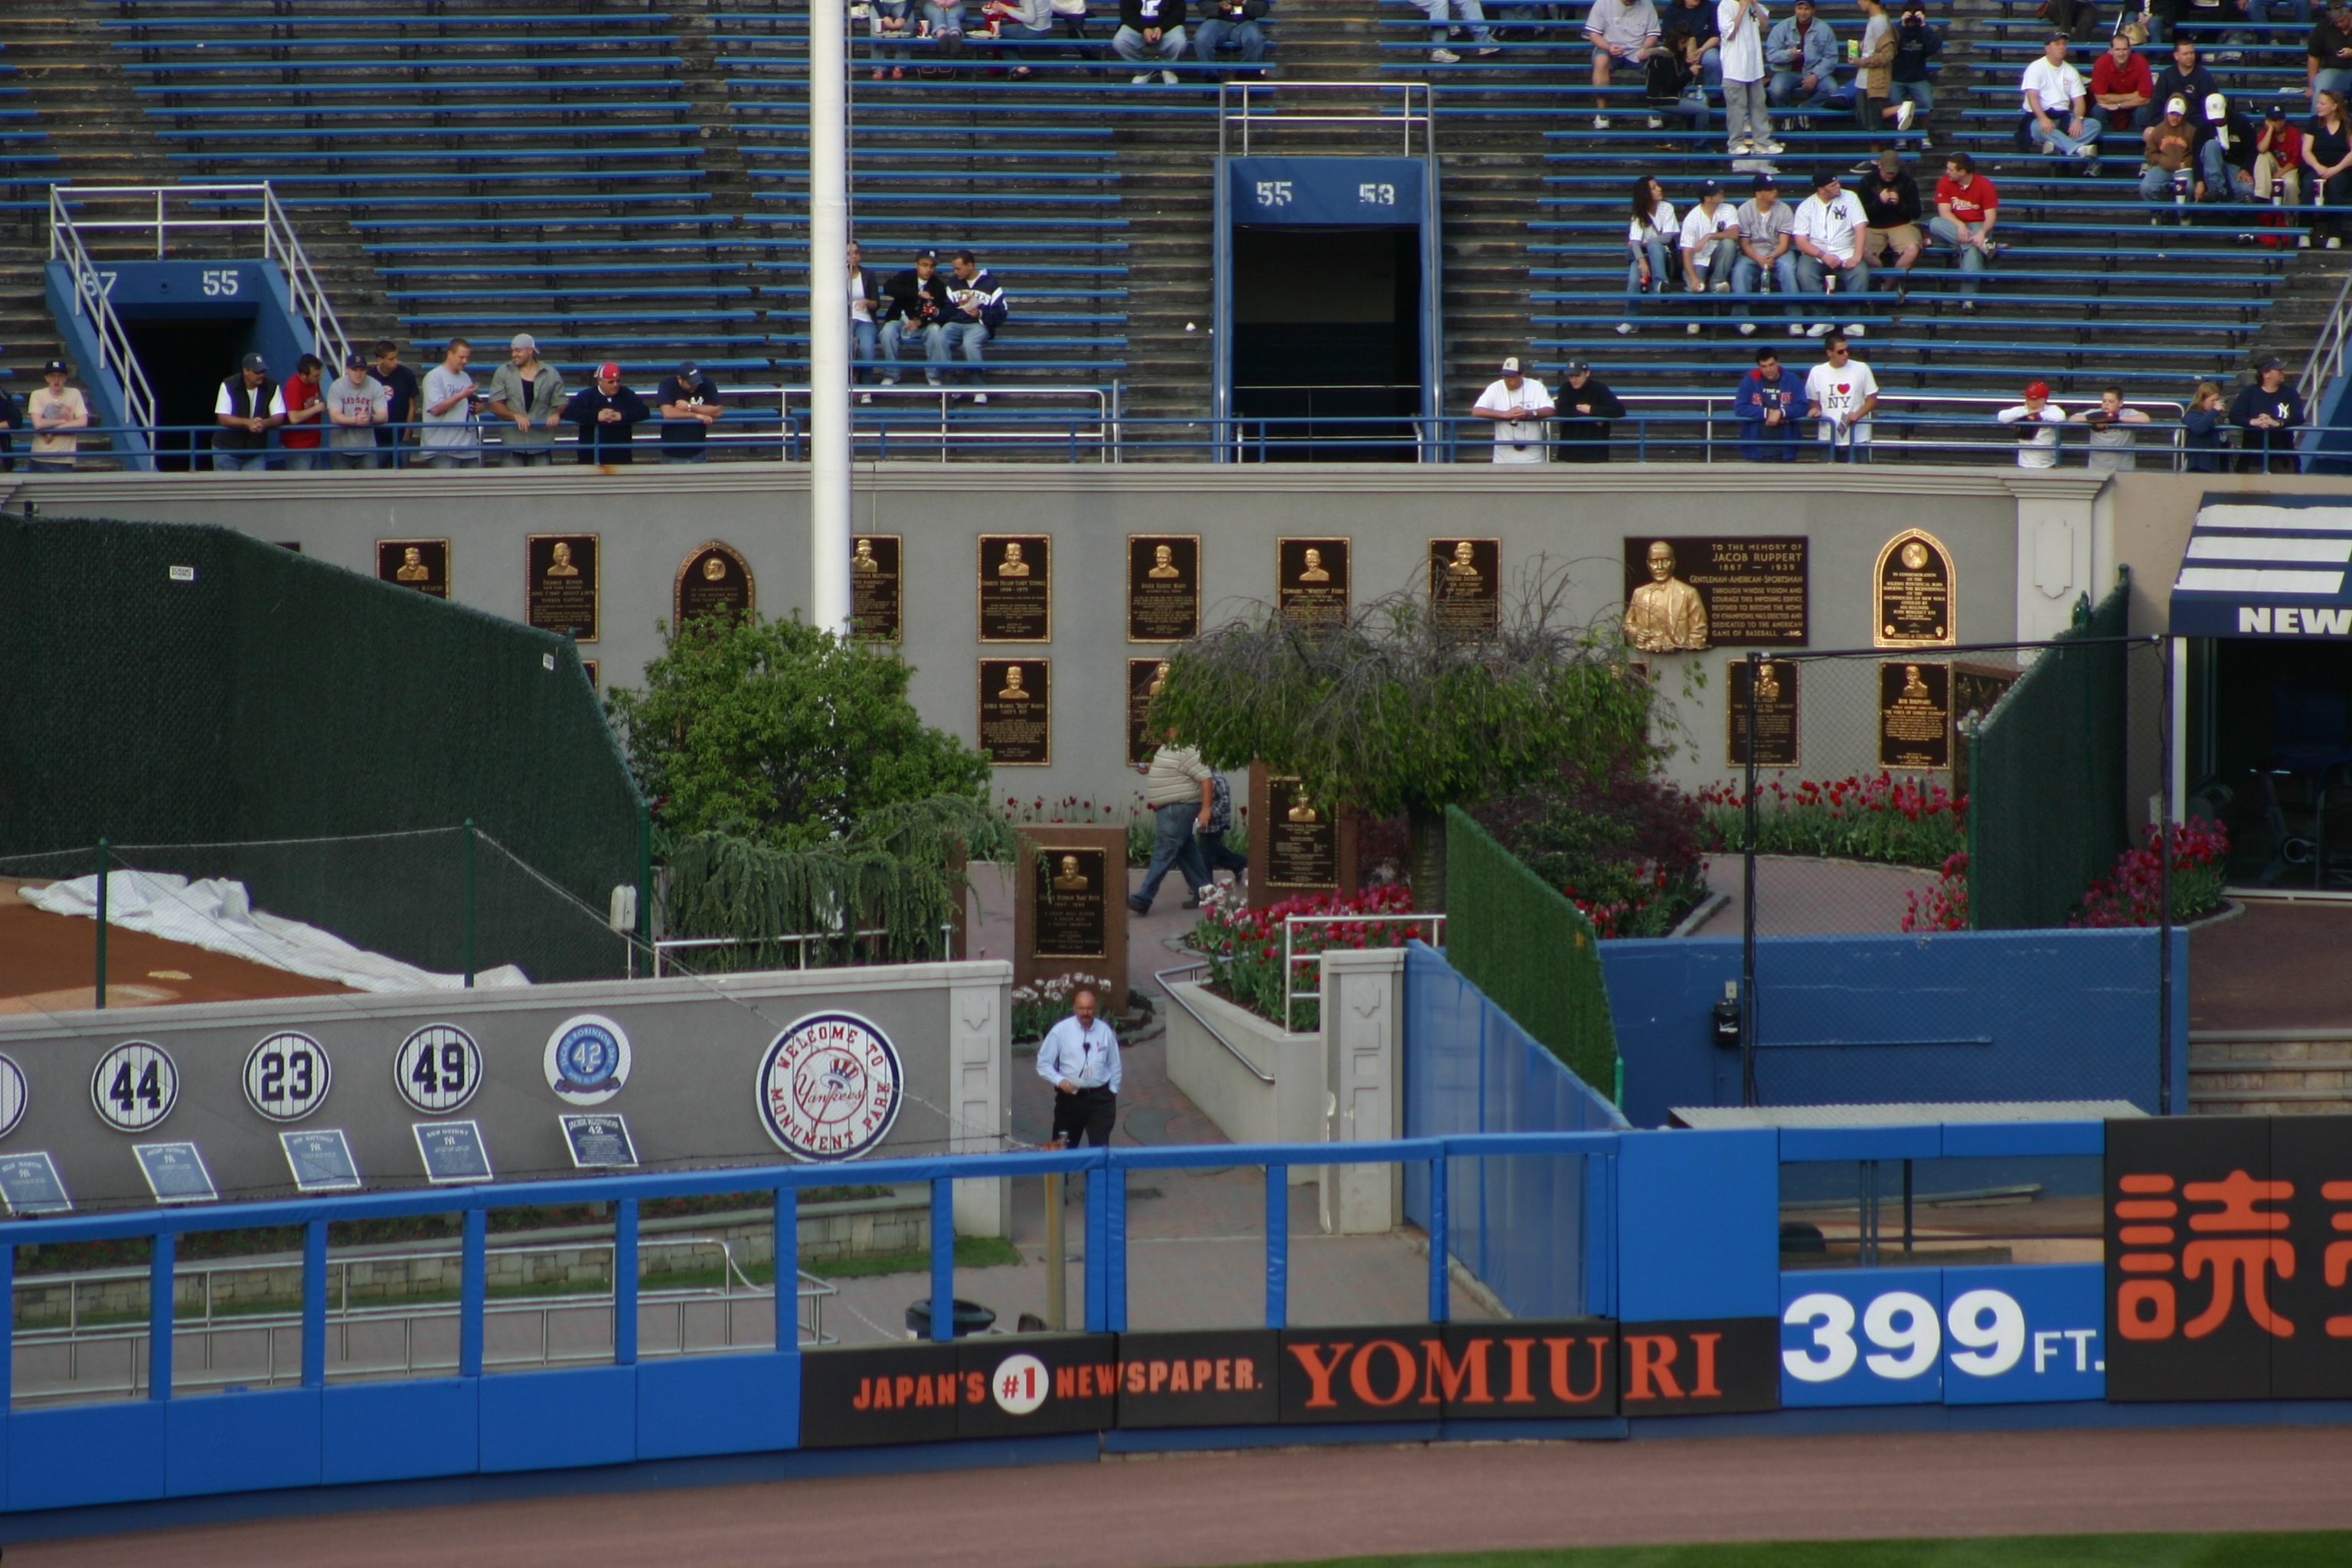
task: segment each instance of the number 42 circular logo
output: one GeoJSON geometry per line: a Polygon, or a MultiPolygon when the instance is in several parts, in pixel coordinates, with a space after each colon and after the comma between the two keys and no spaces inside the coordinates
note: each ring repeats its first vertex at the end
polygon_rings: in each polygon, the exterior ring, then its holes
{"type": "Polygon", "coordinates": [[[163,1121],[175,1105],[179,1084],[175,1062],[162,1047],[145,1041],[130,1041],[112,1047],[100,1058],[92,1076],[91,1097],[96,1112],[109,1126],[125,1132],[143,1131],[163,1121]]]}

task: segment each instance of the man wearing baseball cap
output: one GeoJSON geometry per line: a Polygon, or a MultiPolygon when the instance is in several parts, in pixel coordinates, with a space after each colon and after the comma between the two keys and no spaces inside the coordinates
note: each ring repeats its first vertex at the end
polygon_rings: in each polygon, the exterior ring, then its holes
{"type": "Polygon", "coordinates": [[[273,416],[269,410],[278,389],[268,375],[266,361],[257,353],[244,355],[239,369],[224,381],[216,396],[215,413],[218,427],[214,436],[213,466],[215,470],[231,471],[266,468],[269,429],[282,421],[282,415],[273,416]]]}
{"type": "Polygon", "coordinates": [[[71,472],[75,468],[78,437],[71,433],[89,426],[89,405],[81,392],[68,385],[68,371],[65,362],[52,359],[44,367],[45,385],[33,391],[27,400],[28,419],[35,432],[32,441],[30,468],[35,472],[71,472]]]}
{"type": "Polygon", "coordinates": [[[632,463],[634,427],[651,416],[652,411],[635,392],[623,384],[621,366],[609,361],[599,366],[593,383],[574,395],[563,410],[562,418],[578,426],[580,463],[599,466],[632,463]]]}
{"type": "MultiPolygon", "coordinates": [[[[2157,203],[2169,197],[2177,203],[2203,197],[2204,188],[2192,171],[2198,131],[2187,119],[2188,104],[2181,96],[2173,96],[2165,102],[2161,118],[2143,130],[2144,164],[2137,194],[2143,202],[2157,203]]],[[[2162,214],[2150,214],[2150,226],[2161,223],[2162,214]]]]}
{"type": "Polygon", "coordinates": [[[682,362],[674,375],[664,379],[656,391],[656,401],[665,423],[661,426],[660,457],[665,463],[703,462],[709,458],[709,430],[725,413],[719,388],[702,371],[696,361],[682,362]]]}
{"type": "Polygon", "coordinates": [[[2296,473],[2300,468],[2295,448],[2297,432],[2305,422],[2305,409],[2299,392],[2285,380],[2285,363],[2276,356],[2266,356],[2255,363],[2256,384],[2242,388],[2230,405],[2228,419],[2241,430],[2239,473],[2296,473]]]}
{"type": "Polygon", "coordinates": [[[1472,416],[1493,421],[1492,461],[1496,464],[1542,463],[1548,460],[1545,422],[1556,412],[1551,398],[1540,383],[1524,374],[1520,360],[1514,355],[1502,361],[1499,378],[1479,395],[1472,416]]]}
{"type": "Polygon", "coordinates": [[[556,368],[539,358],[535,340],[530,333],[518,333],[510,341],[510,359],[494,373],[488,393],[488,411],[493,417],[506,423],[501,440],[502,461],[509,467],[543,466],[552,463],[555,431],[565,402],[566,388],[556,368]]]}
{"type": "Polygon", "coordinates": [[[1559,416],[1557,426],[1562,462],[1604,463],[1610,460],[1609,443],[1613,422],[1627,417],[1626,410],[1613,392],[1591,374],[1590,365],[1580,358],[1570,358],[1564,366],[1564,379],[1556,399],[1559,416]]]}
{"type": "Polygon", "coordinates": [[[2049,386],[2038,378],[2023,388],[2024,404],[2001,409],[1996,416],[2001,424],[2024,426],[2018,431],[2017,465],[2021,468],[2048,469],[2058,466],[2059,426],[2066,422],[2065,411],[2049,401],[2049,386]]]}

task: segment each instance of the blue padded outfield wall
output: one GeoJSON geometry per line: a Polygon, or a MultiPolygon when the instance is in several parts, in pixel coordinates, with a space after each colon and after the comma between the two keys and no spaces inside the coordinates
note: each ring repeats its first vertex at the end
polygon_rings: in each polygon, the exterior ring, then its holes
{"type": "MultiPolygon", "coordinates": [[[[2123,1100],[2154,1115],[2159,1109],[2158,931],[2126,929],[1761,938],[1757,944],[1758,1083],[1764,1105],[2123,1100]]],[[[1738,939],[1707,939],[1622,940],[1601,943],[1604,977],[1625,1074],[1624,1113],[1635,1126],[1662,1126],[1674,1107],[1740,1105],[1740,1055],[1712,1044],[1710,1007],[1742,970],[1738,939]]],[[[2171,1062],[2174,1107],[2188,1105],[2188,933],[2174,931],[2171,1062]]]]}

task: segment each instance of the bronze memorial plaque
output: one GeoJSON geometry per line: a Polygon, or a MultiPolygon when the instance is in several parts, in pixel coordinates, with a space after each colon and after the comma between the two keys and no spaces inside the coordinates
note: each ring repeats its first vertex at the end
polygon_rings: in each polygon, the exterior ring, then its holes
{"type": "Polygon", "coordinates": [[[1789,661],[1760,661],[1752,666],[1745,659],[1730,661],[1727,667],[1728,764],[1744,768],[1748,763],[1749,689],[1754,670],[1753,723],[1758,740],[1754,763],[1760,767],[1795,767],[1799,765],[1799,666],[1789,661]]]}
{"type": "Polygon", "coordinates": [[[1887,647],[1953,646],[1956,642],[1956,577],[1948,550],[1932,536],[1915,528],[1897,534],[1881,550],[1873,574],[1877,615],[1874,626],[1874,646],[1887,647]]]}
{"type": "Polygon", "coordinates": [[[1269,887],[1328,889],[1338,885],[1339,871],[1338,814],[1326,804],[1316,803],[1303,794],[1296,776],[1268,775],[1263,810],[1265,816],[1268,849],[1265,879],[1269,887]]]}
{"type": "Polygon", "coordinates": [[[1107,881],[1107,855],[1102,849],[1041,847],[1032,858],[1035,912],[1030,952],[1040,959],[1100,959],[1108,956],[1109,910],[1107,881]]]}
{"type": "Polygon", "coordinates": [[[1127,660],[1127,729],[1129,762],[1134,765],[1147,764],[1158,747],[1158,737],[1150,732],[1147,719],[1149,706],[1170,669],[1167,659],[1144,658],[1127,660]]]}
{"type": "Polygon", "coordinates": [[[901,593],[902,536],[875,534],[856,537],[851,564],[853,597],[852,629],[856,637],[897,643],[902,639],[901,593]]]}
{"type": "Polygon", "coordinates": [[[1499,539],[1462,539],[1450,536],[1429,541],[1429,589],[1433,624],[1441,632],[1465,638],[1490,637],[1498,630],[1500,608],[1499,539]]]}
{"type": "Polygon", "coordinates": [[[681,565],[675,580],[673,629],[692,616],[719,613],[736,615],[749,613],[756,606],[755,588],[751,570],[741,555],[727,544],[712,541],[697,549],[681,565]]]}
{"type": "Polygon", "coordinates": [[[446,599],[449,596],[450,541],[444,539],[376,540],[376,574],[380,580],[415,588],[432,596],[446,599]]]}
{"type": "Polygon", "coordinates": [[[1051,760],[1051,713],[1050,661],[1045,658],[984,659],[979,660],[978,743],[996,766],[1049,766],[1051,760]]]}
{"type": "Polygon", "coordinates": [[[1048,642],[1052,640],[1050,535],[982,535],[979,541],[978,591],[979,642],[1048,642]]]}
{"type": "Polygon", "coordinates": [[[527,535],[527,623],[535,628],[570,635],[576,642],[592,643],[598,640],[599,578],[599,536],[595,534],[527,535]]]}
{"type": "Polygon", "coordinates": [[[1687,651],[1712,647],[1798,647],[1808,642],[1808,539],[1801,537],[1666,537],[1637,535],[1622,537],[1628,641],[1646,652],[1687,651]]]}
{"type": "Polygon", "coordinates": [[[1198,535],[1137,535],[1129,537],[1128,611],[1128,641],[1141,643],[1185,642],[1199,634],[1201,609],[1201,546],[1198,535]]]}
{"type": "Polygon", "coordinates": [[[1879,667],[1880,721],[1879,763],[1886,769],[1913,771],[1946,769],[1950,765],[1951,718],[1951,678],[1948,667],[1940,663],[1882,662],[1879,667]]]}
{"type": "Polygon", "coordinates": [[[1277,542],[1277,603],[1283,614],[1300,624],[1331,624],[1346,620],[1349,605],[1349,540],[1343,538],[1283,538],[1277,542]]]}

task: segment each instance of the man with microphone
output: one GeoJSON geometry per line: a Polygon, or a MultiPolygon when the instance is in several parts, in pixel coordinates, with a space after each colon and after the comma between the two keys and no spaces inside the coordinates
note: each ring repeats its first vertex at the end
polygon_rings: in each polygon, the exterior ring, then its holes
{"type": "Polygon", "coordinates": [[[1108,1147],[1115,1122],[1118,1095],[1123,1078],[1118,1042],[1110,1026],[1097,1017],[1098,1004],[1096,991],[1082,987],[1072,995],[1073,1013],[1055,1025],[1043,1038],[1036,1058],[1038,1075],[1056,1088],[1051,1125],[1055,1143],[1064,1148],[1077,1148],[1083,1141],[1097,1147],[1108,1147]]]}

